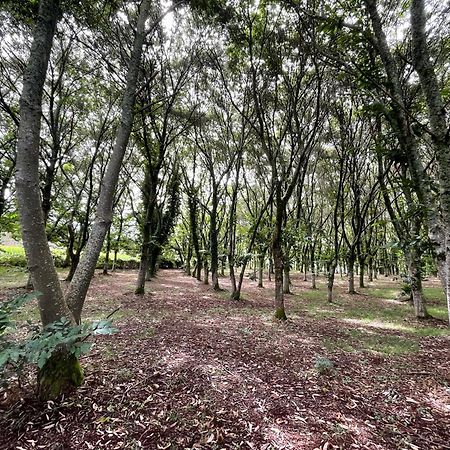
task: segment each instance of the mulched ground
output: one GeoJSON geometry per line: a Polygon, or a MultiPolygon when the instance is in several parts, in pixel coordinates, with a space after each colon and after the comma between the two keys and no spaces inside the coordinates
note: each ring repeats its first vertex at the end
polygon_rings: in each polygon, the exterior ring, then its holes
{"type": "MultiPolygon", "coordinates": [[[[270,288],[258,289],[255,282],[246,281],[243,302],[230,302],[226,292],[217,292],[178,271],[161,271],[157,279],[147,284],[148,294],[140,297],[133,294],[135,272],[120,272],[110,276],[95,276],[87,301],[86,315],[100,317],[121,306],[115,324],[119,331],[115,335],[98,337],[93,351],[82,359],[87,381],[75,394],[59,403],[37,404],[31,394],[29,385],[3,392],[0,407],[0,449],[243,449],[267,450],[272,449],[450,449],[450,341],[448,337],[420,338],[420,350],[414,353],[389,357],[369,351],[351,352],[326,346],[325,342],[346,338],[354,324],[331,318],[318,318],[298,310],[299,297],[287,296],[287,312],[297,306],[297,312],[285,324],[274,321],[270,288]],[[320,375],[314,365],[321,356],[333,361],[335,369],[320,375]]],[[[294,279],[294,292],[301,293],[308,285],[294,279]]],[[[383,330],[383,334],[401,335],[401,331],[383,330]]],[[[373,301],[365,296],[354,301],[373,301]]]]}

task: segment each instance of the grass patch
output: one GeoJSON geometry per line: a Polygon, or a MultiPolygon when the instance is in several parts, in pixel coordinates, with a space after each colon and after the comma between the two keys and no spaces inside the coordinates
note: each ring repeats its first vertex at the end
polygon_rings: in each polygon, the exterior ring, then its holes
{"type": "Polygon", "coordinates": [[[16,287],[25,285],[28,277],[28,274],[25,268],[14,266],[0,266],[0,289],[4,289],[16,287]]]}
{"type": "Polygon", "coordinates": [[[339,349],[350,352],[358,352],[365,351],[380,354],[387,356],[394,356],[417,352],[420,349],[418,343],[413,339],[402,336],[397,336],[382,334],[377,332],[354,329],[348,332],[347,337],[340,337],[333,339],[327,339],[324,343],[325,347],[329,350],[339,349]]]}
{"type": "Polygon", "coordinates": [[[365,291],[367,295],[378,298],[391,300],[395,300],[399,294],[400,293],[400,289],[393,288],[389,287],[386,287],[382,288],[369,288],[365,291]]]}
{"type": "Polygon", "coordinates": [[[439,319],[446,320],[448,319],[448,315],[446,299],[442,287],[424,287],[424,293],[426,300],[428,312],[434,317],[439,319]]]}
{"type": "MultiPolygon", "coordinates": [[[[382,329],[395,330],[412,335],[421,336],[443,336],[450,335],[450,329],[444,327],[440,328],[426,322],[417,323],[417,326],[411,325],[411,321],[415,324],[414,313],[410,304],[390,301],[395,299],[400,290],[392,287],[369,288],[366,295],[349,296],[343,293],[343,287],[335,288],[334,294],[335,300],[331,303],[327,302],[325,285],[316,290],[306,290],[296,295],[297,300],[290,312],[300,316],[305,310],[310,315],[316,318],[335,318],[340,320],[360,322],[367,326],[371,326],[382,329]]],[[[427,302],[428,311],[435,318],[447,320],[447,308],[445,296],[440,287],[425,287],[424,292],[427,302]]],[[[340,345],[345,349],[347,345],[340,345]]]]}
{"type": "MultiPolygon", "coordinates": [[[[23,246],[0,246],[0,266],[9,266],[26,267],[27,263],[25,253],[23,246]]],[[[123,253],[118,253],[116,263],[118,268],[123,268],[131,266],[134,266],[139,263],[139,258],[123,253]]],[[[63,248],[58,248],[52,247],[51,251],[56,267],[64,267],[66,264],[66,250],[63,248]]],[[[97,268],[102,268],[106,256],[105,252],[101,252],[97,264],[97,268]]],[[[112,254],[110,254],[110,264],[112,264],[112,254]]]]}

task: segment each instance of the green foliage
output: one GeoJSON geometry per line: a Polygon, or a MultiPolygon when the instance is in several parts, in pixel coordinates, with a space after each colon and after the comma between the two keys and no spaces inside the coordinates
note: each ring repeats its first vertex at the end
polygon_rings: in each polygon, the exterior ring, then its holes
{"type": "Polygon", "coordinates": [[[319,375],[329,375],[333,373],[334,373],[335,369],[334,364],[332,361],[325,357],[317,355],[315,362],[314,367],[314,368],[319,375]]]}
{"type": "Polygon", "coordinates": [[[193,10],[208,19],[212,19],[213,21],[222,25],[228,24],[233,16],[233,8],[227,6],[225,1],[221,0],[191,0],[190,4],[193,10]]]}
{"type": "Polygon", "coordinates": [[[91,349],[92,343],[86,341],[91,335],[100,334],[110,334],[116,331],[109,320],[101,320],[74,326],[64,317],[42,328],[28,321],[20,327],[26,329],[26,337],[20,340],[16,339],[13,332],[17,328],[17,324],[12,318],[24,304],[36,297],[37,293],[28,294],[3,302],[0,307],[0,374],[4,382],[15,375],[20,379],[24,367],[28,364],[36,365],[39,369],[43,368],[49,359],[60,349],[64,349],[67,354],[71,355],[76,359],[91,349]]]}
{"type": "MultiPolygon", "coordinates": [[[[0,246],[0,266],[27,267],[27,263],[24,248],[21,246],[0,246]]],[[[116,268],[135,268],[139,262],[138,258],[122,253],[117,254],[116,268]]],[[[53,248],[51,251],[53,256],[56,267],[62,268],[67,266],[65,250],[57,248],[53,248]]],[[[102,268],[106,257],[105,253],[101,253],[97,263],[97,268],[102,268]]]]}

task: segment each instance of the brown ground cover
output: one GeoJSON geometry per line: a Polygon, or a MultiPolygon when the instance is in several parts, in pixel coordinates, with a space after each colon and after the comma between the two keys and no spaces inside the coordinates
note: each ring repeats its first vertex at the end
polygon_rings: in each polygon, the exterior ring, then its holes
{"type": "MultiPolygon", "coordinates": [[[[134,271],[95,276],[87,301],[85,317],[99,318],[120,307],[114,322],[119,331],[115,335],[97,337],[92,352],[82,358],[87,381],[75,394],[59,403],[37,404],[31,393],[32,378],[21,390],[14,386],[2,392],[0,407],[0,448],[9,449],[289,449],[450,449],[450,339],[439,319],[427,325],[415,322],[408,314],[409,307],[386,295],[398,288],[398,282],[379,280],[359,295],[349,296],[344,293],[344,280],[338,280],[337,303],[327,306],[323,280],[319,284],[319,291],[312,291],[299,275],[293,279],[293,295],[287,296],[288,322],[280,323],[273,319],[272,286],[266,281],[267,288],[258,289],[255,282],[246,280],[243,302],[232,302],[225,291],[217,292],[178,271],[161,271],[156,279],[147,284],[148,294],[140,297],[133,295],[134,271]],[[392,311],[405,312],[405,320],[392,315],[392,311]]],[[[227,289],[227,279],[221,279],[223,286],[227,289]]]]}

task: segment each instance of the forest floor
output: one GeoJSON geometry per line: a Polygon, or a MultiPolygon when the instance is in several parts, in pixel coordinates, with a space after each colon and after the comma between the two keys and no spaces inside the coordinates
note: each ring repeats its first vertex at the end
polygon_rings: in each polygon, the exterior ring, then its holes
{"type": "MultiPolygon", "coordinates": [[[[16,385],[0,392],[0,449],[255,449],[413,449],[450,449],[450,333],[445,324],[445,307],[436,279],[425,282],[431,313],[438,318],[422,324],[414,320],[410,306],[397,300],[400,282],[383,277],[351,296],[345,293],[345,279],[337,278],[336,302],[327,305],[324,277],[319,278],[318,290],[312,290],[299,274],[293,277],[293,294],[286,297],[288,321],[281,323],[273,319],[273,285],[266,280],[266,288],[257,288],[255,282],[246,279],[240,303],[229,300],[227,291],[217,292],[178,271],[166,270],[147,285],[148,294],[135,297],[133,290],[136,273],[131,270],[94,278],[86,304],[85,318],[103,318],[119,306],[114,322],[117,334],[96,337],[94,349],[81,359],[86,377],[84,385],[73,395],[57,403],[38,404],[32,394],[33,374],[20,390],[16,385]]],[[[0,292],[3,297],[15,294],[15,278],[3,276],[0,292]]],[[[35,311],[27,307],[21,314],[23,319],[37,320],[35,311]]],[[[227,289],[229,280],[223,278],[220,283],[227,289]]]]}

